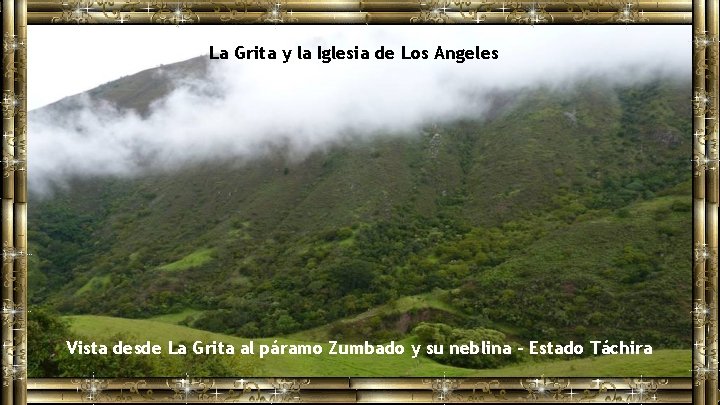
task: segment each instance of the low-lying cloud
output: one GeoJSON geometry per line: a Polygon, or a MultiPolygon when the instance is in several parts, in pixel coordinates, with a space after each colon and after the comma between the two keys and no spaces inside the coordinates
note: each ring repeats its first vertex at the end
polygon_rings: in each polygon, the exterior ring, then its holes
{"type": "Polygon", "coordinates": [[[326,65],[314,60],[269,61],[211,60],[208,75],[201,79],[182,79],[168,96],[153,103],[145,115],[82,96],[75,107],[59,113],[54,109],[42,109],[30,112],[29,135],[29,169],[31,189],[38,192],[69,177],[81,175],[137,175],[150,167],[167,168],[220,157],[252,158],[265,152],[274,145],[283,145],[295,159],[348,138],[412,132],[429,123],[461,117],[480,117],[489,92],[512,91],[539,85],[563,87],[580,78],[625,82],[654,79],[663,74],[690,78],[691,68],[690,28],[674,26],[633,27],[582,27],[495,27],[491,30],[474,27],[426,27],[420,30],[415,27],[323,27],[323,37],[307,34],[265,41],[261,38],[219,42],[215,48],[260,45],[278,50],[302,45],[315,49],[317,45],[374,50],[382,45],[399,51],[402,45],[415,49],[464,48],[498,49],[500,56],[498,60],[470,60],[460,64],[450,61],[334,61],[326,65]]]}

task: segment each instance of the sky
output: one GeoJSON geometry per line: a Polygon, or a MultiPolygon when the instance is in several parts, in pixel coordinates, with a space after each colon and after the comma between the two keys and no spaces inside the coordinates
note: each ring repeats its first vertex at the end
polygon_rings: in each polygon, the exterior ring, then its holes
{"type": "Polygon", "coordinates": [[[170,168],[192,161],[221,157],[253,158],[263,154],[272,145],[289,145],[290,154],[297,159],[350,137],[411,132],[427,123],[467,116],[481,117],[487,95],[495,91],[521,91],[525,87],[544,86],[561,89],[582,78],[620,83],[649,80],[665,75],[691,77],[691,26],[229,26],[62,26],[30,26],[28,38],[28,105],[31,110],[126,75],[208,53],[210,47],[230,50],[231,60],[210,60],[210,75],[202,81],[178,77],[178,87],[168,97],[153,104],[147,117],[85,98],[77,108],[60,116],[39,109],[29,115],[29,162],[30,187],[37,190],[76,174],[133,175],[140,173],[139,156],[152,161],[157,167],[170,168]],[[279,51],[301,46],[316,52],[316,46],[377,50],[381,45],[400,53],[401,47],[430,51],[429,60],[336,60],[325,65],[316,59],[300,60],[293,55],[287,64],[279,60],[237,60],[231,55],[238,44],[250,48],[256,45],[279,51]],[[463,63],[431,59],[438,46],[448,49],[476,48],[499,51],[498,60],[469,60],[463,63]]]}

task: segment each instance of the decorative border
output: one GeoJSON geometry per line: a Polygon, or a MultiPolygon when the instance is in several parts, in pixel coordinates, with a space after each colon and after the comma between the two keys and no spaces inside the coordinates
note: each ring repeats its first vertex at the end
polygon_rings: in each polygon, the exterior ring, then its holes
{"type": "Polygon", "coordinates": [[[662,379],[632,378],[461,378],[338,378],[282,379],[193,378],[99,379],[93,377],[85,379],[33,379],[30,384],[30,401],[35,402],[181,402],[392,402],[529,402],[689,402],[691,378],[662,379]]]}
{"type": "Polygon", "coordinates": [[[151,1],[64,1],[44,2],[31,0],[28,4],[29,24],[61,23],[138,24],[158,23],[179,24],[257,23],[346,24],[370,23],[377,24],[437,23],[496,24],[516,23],[527,24],[552,23],[622,23],[687,24],[692,22],[692,4],[690,0],[671,1],[625,0],[547,1],[431,0],[355,0],[262,0],[183,2],[151,1]]]}
{"type": "Polygon", "coordinates": [[[691,402],[698,404],[718,404],[718,170],[718,0],[613,1],[607,0],[537,2],[523,1],[494,2],[478,1],[417,0],[413,1],[278,0],[177,2],[155,1],[51,1],[1,0],[3,25],[2,94],[2,251],[1,321],[2,335],[2,380],[0,402],[10,404],[53,402],[284,402],[295,401],[318,402],[600,402],[691,402]],[[304,379],[282,378],[152,378],[130,379],[26,379],[27,262],[27,139],[26,70],[27,24],[111,24],[118,24],[319,23],[499,23],[540,24],[547,23],[684,24],[693,23],[693,233],[694,237],[693,272],[693,378],[475,378],[322,378],[304,379]]]}
{"type": "Polygon", "coordinates": [[[2,334],[2,385],[0,389],[0,401],[4,404],[22,404],[27,402],[26,370],[27,350],[26,332],[27,300],[27,236],[27,174],[26,169],[27,147],[26,63],[27,13],[25,1],[2,0],[3,35],[2,40],[2,95],[0,101],[2,108],[2,221],[1,229],[2,253],[2,286],[0,286],[2,302],[1,324],[2,334]]]}

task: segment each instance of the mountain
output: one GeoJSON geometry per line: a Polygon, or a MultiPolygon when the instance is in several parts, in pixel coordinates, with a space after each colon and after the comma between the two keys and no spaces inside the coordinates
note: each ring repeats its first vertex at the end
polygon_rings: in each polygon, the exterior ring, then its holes
{"type": "MultiPolygon", "coordinates": [[[[90,314],[142,318],[193,310],[184,323],[195,328],[248,337],[282,335],[333,324],[332,336],[352,336],[357,324],[337,321],[408,296],[434,292],[444,307],[391,314],[362,325],[377,340],[406,336],[419,322],[443,322],[457,328],[486,328],[502,331],[508,339],[630,339],[669,348],[689,347],[691,338],[691,170],[689,162],[691,141],[690,81],[666,77],[641,83],[610,84],[600,80],[580,81],[566,89],[533,88],[518,92],[493,94],[490,108],[460,120],[438,122],[407,134],[379,134],[335,144],[297,160],[281,146],[256,159],[216,159],[123,177],[86,175],[69,179],[48,196],[35,200],[29,213],[31,301],[70,314],[90,314]]],[[[85,94],[146,115],[150,104],[171,91],[174,77],[202,76],[206,66],[200,58],[127,76],[85,94]]],[[[72,109],[78,98],[69,98],[46,108],[72,109]]]]}

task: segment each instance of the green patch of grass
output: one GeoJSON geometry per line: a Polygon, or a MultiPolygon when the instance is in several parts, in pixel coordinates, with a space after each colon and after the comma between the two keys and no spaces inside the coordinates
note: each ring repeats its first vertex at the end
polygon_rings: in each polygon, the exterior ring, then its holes
{"type": "Polygon", "coordinates": [[[172,271],[185,270],[191,268],[198,267],[212,260],[215,249],[207,248],[203,248],[188,255],[179,260],[159,267],[160,270],[172,271]]]}
{"type": "Polygon", "coordinates": [[[86,283],[74,293],[74,296],[79,296],[91,291],[105,289],[110,283],[111,279],[111,275],[103,275],[101,276],[94,276],[86,283]]]}
{"type": "Polygon", "coordinates": [[[338,244],[340,247],[345,248],[349,248],[353,246],[355,242],[355,240],[354,236],[352,236],[348,238],[340,241],[338,244]]]}
{"type": "Polygon", "coordinates": [[[233,239],[239,240],[246,241],[252,240],[252,237],[246,230],[242,229],[230,229],[227,233],[228,238],[233,239]]]}
{"type": "Polygon", "coordinates": [[[231,229],[227,233],[228,238],[246,241],[253,239],[249,233],[250,221],[246,221],[232,220],[230,226],[231,224],[231,229]]]}
{"type": "Polygon", "coordinates": [[[194,318],[200,315],[202,311],[194,309],[186,309],[182,311],[177,313],[161,315],[155,316],[148,319],[150,320],[177,325],[178,325],[182,322],[188,318],[194,318]]]}
{"type": "Polygon", "coordinates": [[[436,290],[432,292],[418,295],[403,297],[395,301],[393,309],[397,310],[399,312],[406,312],[415,309],[419,309],[430,308],[439,310],[454,314],[459,314],[459,311],[446,303],[441,297],[444,291],[440,290],[436,290]]]}
{"type": "Polygon", "coordinates": [[[664,210],[669,210],[678,205],[684,203],[689,203],[689,198],[686,196],[662,196],[649,200],[640,202],[627,207],[629,212],[633,215],[647,217],[652,213],[664,210]]]}
{"type": "Polygon", "coordinates": [[[429,262],[427,263],[434,264],[438,264],[439,260],[439,258],[433,253],[431,253],[426,256],[425,260],[429,262]]]}
{"type": "MultiPolygon", "coordinates": [[[[445,374],[449,376],[567,376],[599,377],[610,376],[690,376],[691,352],[687,350],[657,350],[650,356],[641,355],[607,356],[581,359],[530,363],[490,370],[474,370],[441,365],[425,357],[411,358],[409,347],[410,339],[395,342],[408,347],[404,355],[328,355],[329,345],[323,344],[323,355],[284,355],[268,356],[259,361],[258,375],[311,376],[437,376],[445,374]]],[[[142,343],[147,340],[162,346],[165,351],[170,340],[176,343],[182,340],[189,342],[200,340],[204,342],[219,341],[236,346],[236,357],[242,344],[249,344],[249,339],[204,331],[153,320],[139,320],[98,316],[82,315],[65,317],[70,323],[73,332],[106,344],[117,334],[130,335],[128,343],[142,343]]],[[[305,342],[284,338],[259,338],[254,340],[256,354],[260,344],[300,344],[305,342]]]]}

